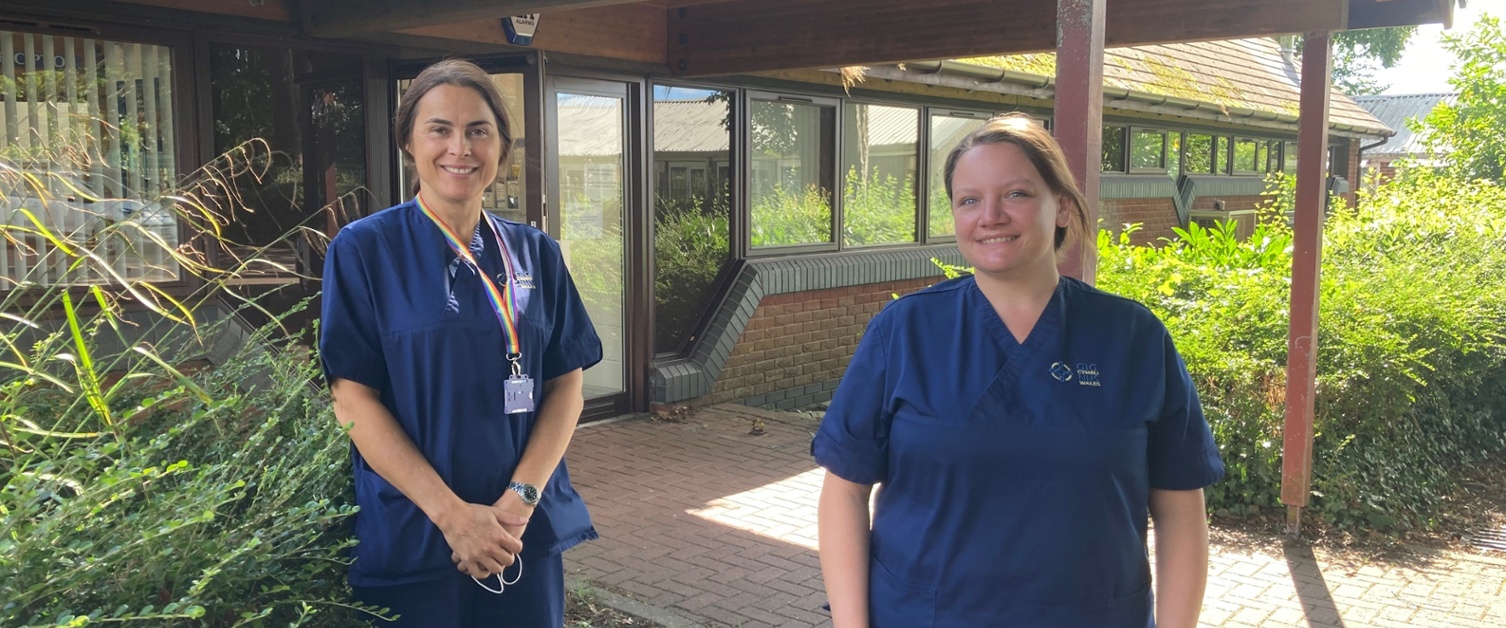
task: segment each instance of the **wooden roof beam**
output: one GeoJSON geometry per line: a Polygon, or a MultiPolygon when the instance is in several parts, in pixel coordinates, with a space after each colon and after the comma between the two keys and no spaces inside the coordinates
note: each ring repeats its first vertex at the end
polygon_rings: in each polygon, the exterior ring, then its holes
{"type": "MultiPolygon", "coordinates": [[[[697,76],[888,63],[1055,50],[1057,0],[932,0],[921,4],[910,0],[735,0],[669,10],[669,53],[670,69],[682,75],[697,76]]],[[[1347,27],[1349,0],[1265,0],[1252,12],[1249,0],[1113,0],[1107,3],[1107,46],[1122,46],[1271,35],[1318,30],[1341,30],[1347,27]]]]}
{"type": "Polygon", "coordinates": [[[1348,29],[1353,30],[1374,28],[1428,24],[1442,24],[1446,28],[1452,27],[1455,0],[1350,0],[1348,29]]]}
{"type": "Polygon", "coordinates": [[[298,8],[305,32],[314,37],[347,38],[481,19],[495,19],[507,16],[631,3],[635,0],[303,0],[298,8]]]}

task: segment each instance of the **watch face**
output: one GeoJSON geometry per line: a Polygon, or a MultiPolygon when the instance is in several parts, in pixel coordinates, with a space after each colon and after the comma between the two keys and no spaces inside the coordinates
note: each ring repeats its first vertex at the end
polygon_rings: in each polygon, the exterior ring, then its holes
{"type": "Polygon", "coordinates": [[[540,496],[537,487],[521,483],[517,483],[513,485],[514,490],[520,495],[526,504],[532,505],[537,503],[540,496]]]}

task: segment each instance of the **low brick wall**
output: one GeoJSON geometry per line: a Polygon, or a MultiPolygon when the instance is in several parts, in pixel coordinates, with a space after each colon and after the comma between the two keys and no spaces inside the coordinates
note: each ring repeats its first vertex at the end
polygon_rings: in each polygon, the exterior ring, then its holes
{"type": "Polygon", "coordinates": [[[1117,234],[1127,224],[1140,223],[1141,229],[1131,235],[1131,243],[1138,245],[1157,242],[1163,237],[1175,237],[1172,229],[1178,225],[1174,202],[1169,198],[1124,198],[1120,199],[1106,199],[1101,202],[1101,214],[1104,218],[1103,225],[1117,234]]]}
{"type": "Polygon", "coordinates": [[[703,406],[729,402],[780,409],[791,409],[808,406],[830,399],[869,321],[896,294],[907,294],[941,281],[939,277],[901,280],[847,287],[771,295],[762,299],[734,348],[711,394],[692,400],[689,405],[703,406]]]}

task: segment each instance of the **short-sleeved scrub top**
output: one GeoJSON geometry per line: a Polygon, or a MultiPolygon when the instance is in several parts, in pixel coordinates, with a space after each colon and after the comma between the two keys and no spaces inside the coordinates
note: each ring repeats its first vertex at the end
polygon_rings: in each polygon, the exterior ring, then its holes
{"type": "MultiPolygon", "coordinates": [[[[505,335],[479,276],[450,249],[441,231],[410,201],[354,222],[342,229],[329,245],[325,264],[320,348],[326,377],[346,379],[379,390],[382,403],[447,485],[466,502],[491,504],[502,496],[523,453],[536,420],[535,413],[504,414],[504,382],[511,374],[505,335]]],[[[491,229],[498,229],[512,258],[523,372],[534,379],[539,396],[545,381],[601,361],[602,347],[555,242],[537,229],[487,215],[469,241],[472,253],[501,288],[509,278],[491,229]]],[[[349,575],[352,586],[387,586],[432,580],[455,571],[444,535],[412,501],[377,474],[352,446],[356,502],[355,535],[358,541],[349,575]]],[[[583,501],[571,483],[563,460],[547,484],[524,537],[525,551],[556,553],[597,536],[583,501]]]]}
{"type": "Polygon", "coordinates": [[[873,627],[964,627],[1141,628],[1155,625],[1146,542],[1149,489],[1191,490],[1220,480],[1224,469],[1187,371],[1162,323],[1145,307],[1064,277],[1027,340],[1019,344],[972,279],[964,276],[896,300],[872,319],[811,446],[818,463],[841,478],[860,484],[880,484],[871,534],[869,601],[873,627]]]}

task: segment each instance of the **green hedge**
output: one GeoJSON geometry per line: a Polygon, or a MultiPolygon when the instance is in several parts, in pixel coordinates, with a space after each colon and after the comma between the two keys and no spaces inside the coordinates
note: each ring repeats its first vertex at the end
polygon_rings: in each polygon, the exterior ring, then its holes
{"type": "MultiPolygon", "coordinates": [[[[1336,209],[1325,223],[1318,346],[1318,387],[1312,511],[1335,525],[1393,531],[1429,526],[1441,505],[1440,498],[1463,467],[1506,446],[1506,266],[1506,190],[1487,182],[1464,182],[1421,171],[1411,171],[1361,198],[1360,210],[1336,209]]],[[[1281,217],[1290,201],[1279,180],[1261,225],[1247,241],[1235,239],[1231,224],[1207,231],[1194,225],[1158,246],[1131,246],[1127,234],[1099,233],[1099,287],[1144,302],[1167,323],[1196,381],[1229,472],[1227,479],[1208,490],[1209,507],[1238,514],[1279,505],[1292,234],[1281,217]]]]}

